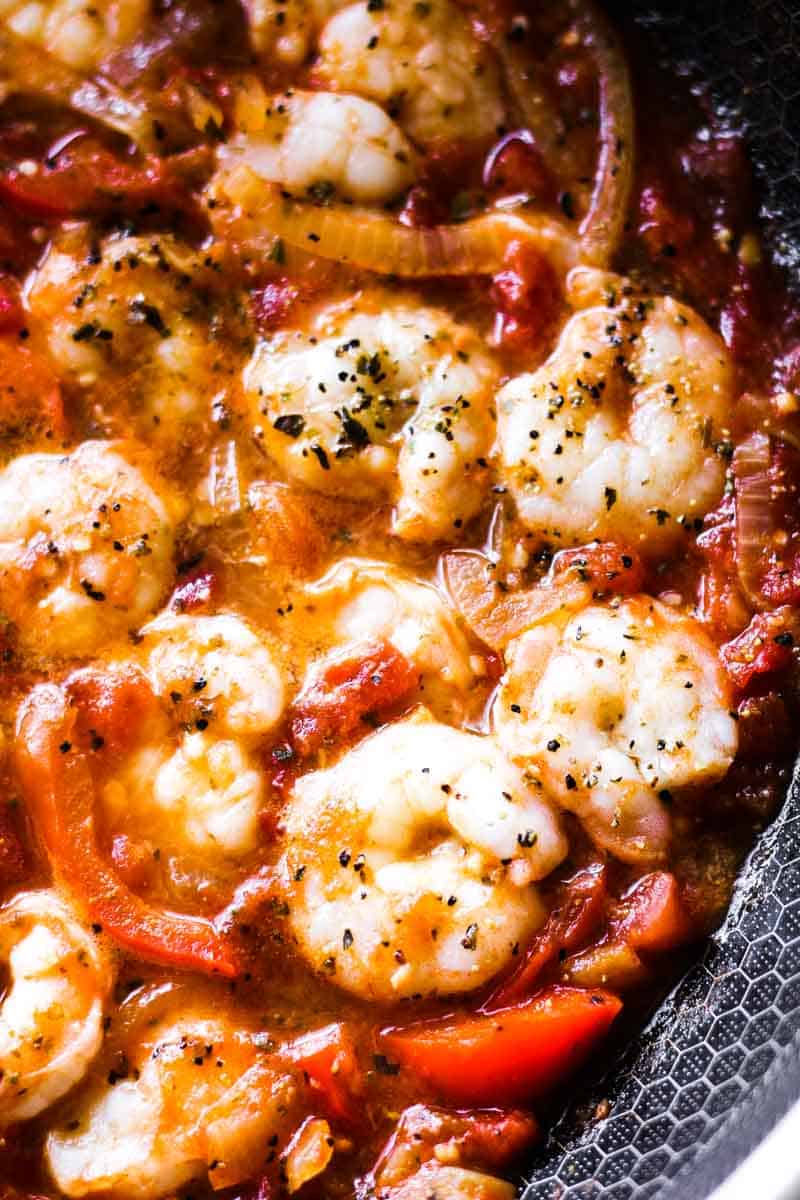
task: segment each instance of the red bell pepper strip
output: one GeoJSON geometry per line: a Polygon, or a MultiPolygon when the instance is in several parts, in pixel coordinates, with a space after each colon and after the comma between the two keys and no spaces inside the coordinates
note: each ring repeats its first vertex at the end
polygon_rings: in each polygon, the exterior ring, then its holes
{"type": "Polygon", "coordinates": [[[477,1106],[528,1102],[545,1094],[577,1068],[608,1030],[623,1004],[610,992],[555,986],[523,1004],[491,1013],[480,1013],[385,1030],[382,1035],[389,1054],[403,1066],[426,1080],[437,1095],[452,1103],[477,1106]]]}
{"type": "Polygon", "coordinates": [[[671,872],[657,871],[642,877],[623,901],[623,914],[615,925],[615,936],[622,939],[635,949],[647,952],[663,952],[674,948],[690,939],[692,932],[690,920],[681,898],[679,884],[671,872]]]}
{"type": "Polygon", "coordinates": [[[505,1007],[531,995],[539,975],[559,954],[576,950],[586,943],[603,918],[607,893],[605,864],[597,862],[579,871],[562,885],[562,894],[543,927],[535,936],[518,968],[501,982],[481,1008],[483,1012],[505,1007]]]}
{"type": "Polygon", "coordinates": [[[66,689],[50,684],[38,685],[23,704],[18,721],[16,744],[17,769],[33,822],[56,873],[84,904],[92,918],[124,948],[136,956],[169,966],[232,978],[240,971],[228,940],[207,919],[154,908],[124,885],[97,845],[94,815],[94,788],[86,756],[75,743],[78,726],[78,710],[70,704],[66,689]]]}

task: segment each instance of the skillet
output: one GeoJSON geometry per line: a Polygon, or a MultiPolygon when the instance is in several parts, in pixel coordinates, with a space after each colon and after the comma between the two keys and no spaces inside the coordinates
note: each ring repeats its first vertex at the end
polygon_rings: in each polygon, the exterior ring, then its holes
{"type": "MultiPolygon", "coordinates": [[[[757,1146],[800,1097],[800,762],[781,810],[744,863],[726,920],[632,1043],[619,1045],[610,1073],[588,1079],[551,1128],[528,1173],[520,1195],[531,1200],[705,1200],[757,1146]]],[[[726,122],[744,129],[756,174],[766,235],[795,292],[800,291],[800,2],[794,0],[670,0],[654,4],[638,1],[609,6],[612,17],[623,24],[634,21],[656,58],[668,68],[708,82],[715,109],[726,122]]]]}

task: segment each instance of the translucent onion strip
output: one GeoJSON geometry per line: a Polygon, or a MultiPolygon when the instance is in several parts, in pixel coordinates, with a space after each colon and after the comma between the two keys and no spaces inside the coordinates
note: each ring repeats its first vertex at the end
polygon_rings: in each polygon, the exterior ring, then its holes
{"type": "Polygon", "coordinates": [[[341,205],[326,207],[295,200],[276,185],[264,182],[247,167],[239,166],[216,180],[215,189],[239,207],[242,219],[237,225],[249,249],[268,255],[276,238],[318,256],[382,274],[409,277],[491,274],[502,267],[509,240],[522,239],[532,244],[564,274],[579,262],[579,248],[573,234],[560,221],[538,214],[524,218],[514,213],[492,212],[462,223],[425,228],[405,227],[389,214],[341,205]]]}
{"type": "Polygon", "coordinates": [[[769,437],[762,433],[753,433],[736,450],[733,461],[736,507],[735,539],[737,572],[741,586],[747,598],[756,609],[768,607],[762,592],[765,557],[773,532],[773,519],[770,482],[768,473],[771,459],[769,437]]]}
{"type": "Polygon", "coordinates": [[[633,179],[635,136],[633,101],[629,72],[624,52],[615,33],[604,17],[590,0],[577,0],[577,23],[586,48],[592,56],[598,76],[599,102],[599,154],[590,206],[580,228],[581,258],[585,264],[602,268],[609,265],[623,232],[633,179]]]}

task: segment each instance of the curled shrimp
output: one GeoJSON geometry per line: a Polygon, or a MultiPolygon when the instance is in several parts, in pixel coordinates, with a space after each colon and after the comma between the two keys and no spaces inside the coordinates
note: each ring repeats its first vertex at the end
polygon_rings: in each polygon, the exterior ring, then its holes
{"type": "Polygon", "coordinates": [[[125,429],[134,428],[145,440],[163,443],[173,452],[202,421],[211,421],[213,398],[219,395],[231,370],[231,338],[223,344],[222,329],[235,334],[236,303],[215,285],[206,259],[171,237],[111,236],[92,248],[83,230],[69,230],[53,241],[33,276],[28,295],[32,323],[40,327],[53,360],[59,364],[61,375],[99,422],[113,434],[122,413],[125,429]]]}
{"type": "Polygon", "coordinates": [[[69,67],[87,72],[98,66],[110,53],[134,37],[146,22],[151,9],[147,0],[96,0],[89,6],[82,0],[48,0],[32,3],[27,0],[1,0],[0,5],[0,21],[19,37],[32,42],[69,67]]]}
{"type": "Polygon", "coordinates": [[[258,346],[245,372],[245,384],[258,439],[290,477],[311,488],[363,500],[395,500],[391,531],[405,540],[436,540],[458,528],[479,510],[493,425],[490,396],[498,371],[476,333],[436,309],[393,303],[378,293],[320,312],[308,333],[283,331],[258,346]]]}
{"type": "Polygon", "coordinates": [[[515,500],[522,522],[543,538],[562,545],[579,544],[594,538],[619,539],[659,553],[692,530],[721,494],[725,472],[726,421],[733,398],[734,372],[723,342],[693,310],[671,298],[638,295],[624,279],[581,268],[572,274],[571,297],[580,310],[569,320],[551,357],[536,371],[513,378],[497,394],[497,466],[515,500]]]}
{"type": "Polygon", "coordinates": [[[413,0],[395,0],[382,6],[359,0],[337,11],[324,26],[319,37],[319,59],[315,70],[321,82],[337,90],[356,93],[383,104],[393,103],[400,125],[416,143],[423,145],[442,139],[479,139],[494,136],[506,117],[498,65],[490,50],[476,37],[466,14],[450,0],[437,0],[421,5],[413,0]]]}
{"type": "Polygon", "coordinates": [[[565,856],[567,845],[554,813],[526,772],[507,761],[493,740],[441,725],[422,709],[372,735],[328,769],[313,772],[298,779],[285,816],[286,836],[284,871],[290,902],[290,923],[301,952],[315,969],[353,993],[374,1000],[471,991],[496,974],[542,921],[544,910],[532,884],[549,873],[565,856]]]}
{"type": "Polygon", "coordinates": [[[169,852],[187,854],[208,866],[242,857],[255,847],[264,786],[256,755],[257,741],[278,722],[284,707],[284,684],[270,651],[244,620],[232,613],[196,617],[164,613],[142,629],[140,647],[143,668],[155,692],[179,720],[183,730],[177,741],[164,720],[154,720],[143,744],[119,765],[100,793],[103,805],[112,824],[169,852]]]}
{"type": "Polygon", "coordinates": [[[20,893],[0,911],[0,955],[8,967],[10,982],[0,1008],[0,1124],[30,1119],[60,1099],[84,1077],[102,1042],[104,1010],[112,982],[112,971],[101,946],[56,891],[46,890],[20,893]]]}
{"type": "Polygon", "coordinates": [[[208,1180],[217,1188],[235,1185],[262,1169],[270,1147],[284,1142],[295,1120],[299,1086],[291,1073],[263,1049],[264,1037],[234,1025],[210,1011],[191,1004],[178,1015],[171,1014],[138,1031],[123,1048],[128,1072],[105,1074],[77,1096],[46,1140],[46,1160],[59,1191],[70,1198],[111,1194],[116,1197],[154,1200],[192,1181],[208,1180]]]}
{"type": "Polygon", "coordinates": [[[294,90],[270,97],[256,82],[248,87],[246,106],[241,102],[236,111],[241,132],[219,147],[217,159],[223,172],[242,164],[250,168],[260,179],[280,185],[296,194],[329,204],[335,198],[369,204],[387,203],[405,190],[415,180],[415,152],[398,126],[377,104],[359,97],[328,92],[307,92],[294,90]]]}
{"type": "Polygon", "coordinates": [[[645,596],[635,596],[609,605],[591,605],[564,621],[544,621],[512,641],[507,653],[507,667],[492,713],[499,742],[514,760],[537,770],[548,793],[563,807],[576,813],[595,842],[626,862],[659,860],[667,851],[671,824],[667,807],[673,791],[711,784],[726,774],[737,749],[737,728],[730,711],[729,689],[713,645],[695,620],[645,596]]]}
{"type": "Polygon", "coordinates": [[[136,444],[88,441],[68,455],[42,453],[19,456],[0,472],[0,602],[27,650],[67,655],[85,654],[136,625],[156,608],[171,579],[175,521],[180,507],[167,501],[160,484],[136,444]]]}

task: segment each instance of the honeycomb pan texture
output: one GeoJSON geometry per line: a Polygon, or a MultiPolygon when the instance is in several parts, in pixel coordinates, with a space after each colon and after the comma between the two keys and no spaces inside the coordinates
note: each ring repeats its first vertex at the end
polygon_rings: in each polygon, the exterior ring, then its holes
{"type": "MultiPolygon", "coordinates": [[[[527,1177],[522,1200],[705,1200],[800,1096],[800,775],[796,775],[780,815],[762,837],[745,865],[726,922],[633,1044],[621,1051],[612,1073],[586,1087],[553,1128],[527,1177]],[[610,1105],[605,1119],[585,1119],[602,1099],[610,1105]]],[[[618,7],[647,29],[655,48],[676,68],[694,66],[709,83],[720,113],[745,126],[759,181],[768,236],[794,287],[800,289],[800,0],[663,0],[661,4],[629,3],[618,7]]]]}

